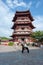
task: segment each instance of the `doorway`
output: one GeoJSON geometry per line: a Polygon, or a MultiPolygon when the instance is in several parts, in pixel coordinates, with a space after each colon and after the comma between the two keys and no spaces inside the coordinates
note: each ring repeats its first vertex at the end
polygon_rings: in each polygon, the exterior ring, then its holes
{"type": "Polygon", "coordinates": [[[24,39],[26,38],[21,38],[22,41],[26,40],[24,39]]]}

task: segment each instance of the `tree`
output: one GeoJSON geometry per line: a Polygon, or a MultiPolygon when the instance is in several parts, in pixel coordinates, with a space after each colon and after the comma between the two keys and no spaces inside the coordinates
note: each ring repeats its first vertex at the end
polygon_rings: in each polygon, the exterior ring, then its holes
{"type": "Polygon", "coordinates": [[[36,31],[34,32],[33,32],[31,36],[36,39],[40,42],[43,43],[43,31],[36,31]]]}
{"type": "Polygon", "coordinates": [[[31,36],[37,39],[39,39],[43,37],[43,31],[36,31],[34,32],[33,32],[31,36]]]}

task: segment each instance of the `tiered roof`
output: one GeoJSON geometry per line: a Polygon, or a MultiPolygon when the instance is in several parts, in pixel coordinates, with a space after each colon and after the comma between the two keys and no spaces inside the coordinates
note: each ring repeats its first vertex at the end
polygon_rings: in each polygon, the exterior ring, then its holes
{"type": "Polygon", "coordinates": [[[17,18],[18,17],[25,16],[23,17],[28,16],[32,22],[34,20],[29,10],[27,11],[16,11],[15,15],[12,21],[13,21],[14,23],[17,18]]]}
{"type": "MultiPolygon", "coordinates": [[[[26,25],[31,27],[32,29],[35,28],[32,23],[31,21],[35,21],[34,20],[29,10],[27,11],[16,11],[15,15],[12,21],[14,22],[14,26],[13,24],[12,29],[15,29],[17,25],[21,25],[22,27],[22,25],[26,26],[26,25]],[[29,21],[25,22],[24,20],[24,22],[20,21],[21,22],[17,21],[16,23],[17,17],[23,17],[21,16],[26,17],[27,17],[31,20],[28,22],[29,21]]],[[[14,37],[16,34],[17,36],[21,35],[21,34],[17,34],[15,33],[10,37],[14,37]]],[[[25,36],[26,35],[27,36],[31,34],[22,34],[23,35],[25,36]]]]}

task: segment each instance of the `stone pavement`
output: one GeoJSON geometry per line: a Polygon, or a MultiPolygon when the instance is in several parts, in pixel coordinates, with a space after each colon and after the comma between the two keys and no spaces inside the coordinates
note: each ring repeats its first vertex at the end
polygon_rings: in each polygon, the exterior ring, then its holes
{"type": "Polygon", "coordinates": [[[30,53],[27,53],[27,51],[24,51],[23,55],[21,52],[21,47],[19,48],[20,47],[16,47],[12,46],[14,47],[4,46],[0,46],[0,65],[43,65],[43,48],[34,48],[34,49],[29,47],[30,53]]]}

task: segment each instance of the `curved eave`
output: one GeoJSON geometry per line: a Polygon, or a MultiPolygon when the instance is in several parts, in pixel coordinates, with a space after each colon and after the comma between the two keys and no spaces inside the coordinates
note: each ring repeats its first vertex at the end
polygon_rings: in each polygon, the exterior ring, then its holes
{"type": "Polygon", "coordinates": [[[14,35],[9,36],[12,37],[14,37],[14,35]]]}
{"type": "Polygon", "coordinates": [[[15,21],[19,15],[19,17],[22,16],[29,16],[30,20],[33,21],[34,21],[34,20],[29,10],[25,11],[16,11],[15,16],[13,18],[12,22],[16,22],[15,21]]]}
{"type": "Polygon", "coordinates": [[[32,26],[30,27],[33,29],[36,27],[32,26]]]}
{"type": "Polygon", "coordinates": [[[14,25],[12,28],[11,26],[11,29],[15,29],[14,25]]]}
{"type": "Polygon", "coordinates": [[[15,22],[16,18],[17,20],[16,12],[15,15],[12,20],[12,22],[15,22]]]}
{"type": "Polygon", "coordinates": [[[31,28],[34,29],[36,27],[31,28]]]}
{"type": "MultiPolygon", "coordinates": [[[[20,23],[22,24],[17,24],[16,22],[15,26],[14,24],[11,29],[15,29],[16,25],[16,24],[19,25],[27,25],[25,24],[20,23]]],[[[27,24],[33,29],[35,28],[32,23],[27,24]]]]}
{"type": "Polygon", "coordinates": [[[11,28],[11,29],[15,29],[16,25],[14,24],[11,28]]]}
{"type": "Polygon", "coordinates": [[[28,34],[14,34],[11,36],[9,37],[20,36],[27,36],[31,34],[32,33],[28,34]]]}
{"type": "Polygon", "coordinates": [[[11,29],[14,29],[14,27],[11,27],[11,29]]]}
{"type": "Polygon", "coordinates": [[[31,22],[30,24],[29,24],[32,29],[34,29],[35,28],[31,22]]]}
{"type": "Polygon", "coordinates": [[[33,17],[29,14],[23,14],[25,13],[21,14],[16,15],[18,14],[16,14],[12,21],[13,22],[15,22],[18,16],[20,17],[23,16],[28,16],[32,22],[33,21],[34,21],[33,17]]]}
{"type": "Polygon", "coordinates": [[[26,13],[30,11],[28,10],[26,11],[16,11],[16,13],[26,13]]]}

